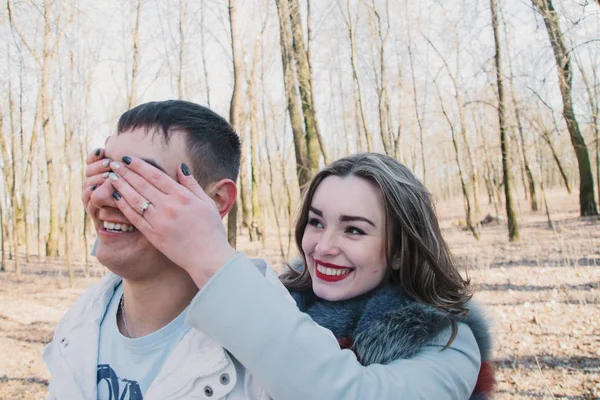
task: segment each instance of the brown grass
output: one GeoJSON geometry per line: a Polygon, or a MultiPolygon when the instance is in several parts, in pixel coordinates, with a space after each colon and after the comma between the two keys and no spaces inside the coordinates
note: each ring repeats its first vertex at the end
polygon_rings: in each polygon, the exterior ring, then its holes
{"type": "MultiPolygon", "coordinates": [[[[498,384],[497,399],[600,399],[600,221],[596,218],[578,218],[577,195],[567,196],[560,192],[554,192],[549,200],[556,229],[549,229],[543,213],[521,212],[520,219],[522,242],[508,244],[506,225],[486,226],[479,242],[459,227],[462,210],[460,201],[441,204],[439,208],[444,234],[458,260],[467,267],[476,291],[475,298],[486,305],[493,323],[498,384]]],[[[47,388],[49,376],[41,360],[43,347],[51,337],[54,325],[68,307],[86,287],[97,281],[98,277],[84,278],[81,269],[77,270],[74,288],[69,288],[64,266],[59,260],[54,262],[34,262],[24,267],[22,279],[18,282],[12,272],[0,273],[0,399],[41,399],[47,388]]],[[[278,263],[277,251],[273,246],[261,251],[241,237],[241,247],[254,255],[260,254],[278,263]]],[[[98,266],[92,270],[98,276],[104,273],[98,266]]]]}

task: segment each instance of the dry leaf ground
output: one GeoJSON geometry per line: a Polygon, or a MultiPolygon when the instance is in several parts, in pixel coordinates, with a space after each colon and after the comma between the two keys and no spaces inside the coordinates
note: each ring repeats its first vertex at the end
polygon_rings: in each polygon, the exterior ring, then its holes
{"type": "MultiPolygon", "coordinates": [[[[486,305],[493,327],[496,345],[495,354],[498,383],[496,399],[600,399],[600,220],[596,218],[578,218],[577,195],[568,196],[556,191],[549,199],[555,229],[549,228],[544,213],[521,212],[520,221],[522,242],[508,244],[505,224],[485,226],[479,243],[461,228],[462,205],[459,201],[439,205],[439,211],[445,236],[458,260],[467,267],[476,292],[475,299],[486,305]]],[[[99,279],[103,269],[94,268],[95,277],[84,278],[79,267],[73,288],[69,288],[64,266],[60,261],[34,262],[23,267],[22,278],[18,282],[11,270],[0,274],[0,399],[31,399],[42,398],[47,389],[49,376],[41,360],[44,345],[50,340],[55,323],[84,289],[99,279]]],[[[241,246],[251,253],[258,253],[278,263],[276,244],[266,250],[259,250],[243,241],[241,246]]],[[[527,207],[522,200],[520,207],[527,207]]]]}

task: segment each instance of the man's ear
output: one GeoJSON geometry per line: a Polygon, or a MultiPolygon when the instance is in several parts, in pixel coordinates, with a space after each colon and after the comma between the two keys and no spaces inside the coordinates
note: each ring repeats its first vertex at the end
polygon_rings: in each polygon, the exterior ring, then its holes
{"type": "Polygon", "coordinates": [[[236,183],[229,179],[222,179],[214,184],[213,187],[206,191],[215,202],[219,212],[222,218],[226,216],[233,206],[237,198],[237,187],[236,183]]]}

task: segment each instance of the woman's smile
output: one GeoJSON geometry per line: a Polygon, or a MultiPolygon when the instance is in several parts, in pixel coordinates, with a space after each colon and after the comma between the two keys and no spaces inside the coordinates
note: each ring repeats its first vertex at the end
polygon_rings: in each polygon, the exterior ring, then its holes
{"type": "Polygon", "coordinates": [[[327,282],[337,282],[349,277],[354,270],[354,268],[346,267],[334,264],[328,263],[315,259],[315,274],[317,278],[327,282]]]}

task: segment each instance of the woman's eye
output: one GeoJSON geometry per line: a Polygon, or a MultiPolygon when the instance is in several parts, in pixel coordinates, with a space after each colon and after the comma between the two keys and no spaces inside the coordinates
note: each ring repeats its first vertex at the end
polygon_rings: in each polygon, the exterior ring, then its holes
{"type": "Polygon", "coordinates": [[[346,230],[347,233],[354,235],[364,235],[365,233],[364,231],[358,228],[354,227],[348,227],[346,230]]]}
{"type": "Polygon", "coordinates": [[[310,218],[308,222],[308,224],[315,227],[321,228],[323,227],[322,223],[318,219],[312,218],[310,218]]]}

